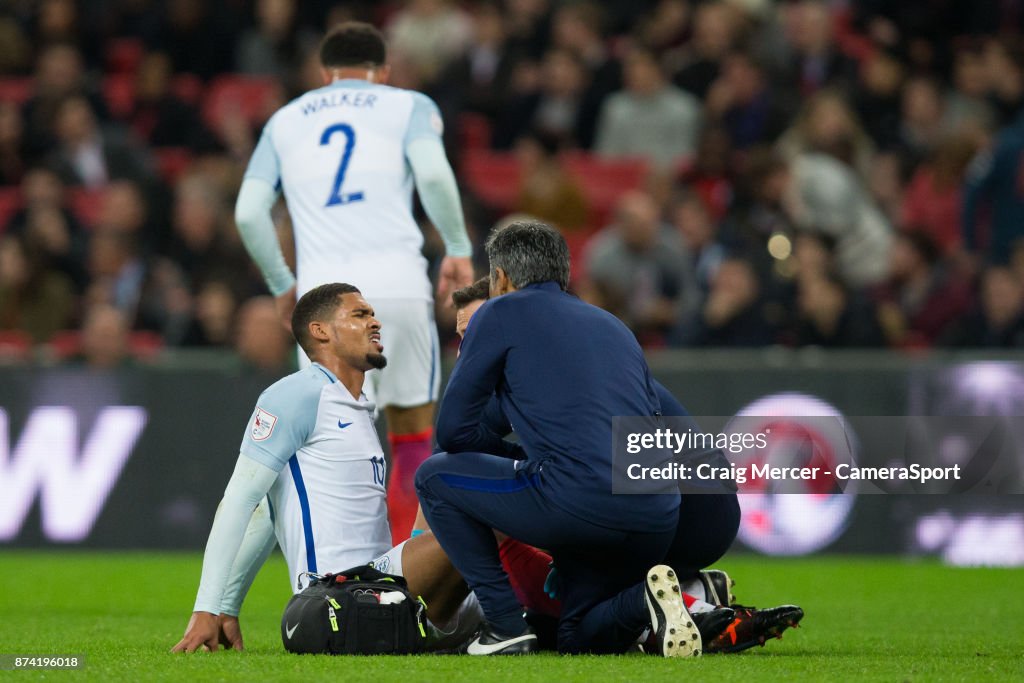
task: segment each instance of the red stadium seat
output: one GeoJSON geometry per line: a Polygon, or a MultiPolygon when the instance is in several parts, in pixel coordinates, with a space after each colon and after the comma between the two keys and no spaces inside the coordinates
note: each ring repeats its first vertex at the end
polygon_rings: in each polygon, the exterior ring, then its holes
{"type": "Polygon", "coordinates": [[[32,351],[32,339],[26,332],[19,330],[2,330],[0,333],[0,362],[25,361],[30,359],[32,351]]]}
{"type": "Polygon", "coordinates": [[[69,202],[72,213],[88,228],[94,228],[99,221],[103,206],[104,189],[73,188],[69,192],[69,202]]]}
{"type": "Polygon", "coordinates": [[[162,338],[158,333],[144,330],[132,332],[129,337],[129,352],[135,358],[143,361],[152,360],[158,357],[164,349],[164,343],[162,338]]]}
{"type": "Polygon", "coordinates": [[[111,41],[106,45],[105,58],[108,72],[116,74],[129,74],[134,75],[144,55],[145,49],[141,40],[134,38],[120,38],[111,41]]]}
{"type": "Polygon", "coordinates": [[[17,78],[5,77],[0,79],[0,102],[10,102],[20,106],[24,104],[32,95],[34,87],[32,78],[17,78]]]}
{"type": "Polygon", "coordinates": [[[159,147],[152,150],[154,154],[161,177],[170,185],[174,185],[181,176],[187,171],[193,160],[191,153],[187,148],[179,147],[159,147]]]}
{"type": "Polygon", "coordinates": [[[606,224],[612,211],[624,193],[631,190],[643,188],[648,175],[648,166],[645,160],[637,159],[605,159],[586,153],[574,152],[563,155],[562,162],[563,168],[577,179],[581,184],[592,211],[591,224],[597,226],[606,224]]]}
{"type": "Polygon", "coordinates": [[[492,133],[491,124],[485,116],[470,111],[459,115],[457,121],[459,142],[463,151],[474,150],[482,150],[490,147],[492,133]]]}
{"type": "Polygon", "coordinates": [[[250,125],[261,125],[271,114],[281,88],[278,82],[273,78],[227,75],[216,78],[208,89],[203,104],[203,119],[212,129],[218,129],[225,117],[236,112],[244,117],[250,125]]]}
{"type": "Polygon", "coordinates": [[[9,222],[16,212],[22,207],[23,203],[20,188],[16,187],[0,187],[0,235],[7,229],[9,222]]]}
{"type": "Polygon", "coordinates": [[[484,202],[497,209],[507,211],[513,209],[520,190],[520,177],[521,173],[519,161],[514,154],[494,152],[483,149],[467,150],[462,159],[462,180],[466,187],[484,202]]]}
{"type": "Polygon", "coordinates": [[[46,354],[52,361],[63,361],[71,358],[77,355],[81,352],[81,333],[77,330],[63,330],[55,333],[45,345],[46,354]]]}
{"type": "Polygon", "coordinates": [[[130,116],[134,106],[135,98],[135,77],[130,74],[115,74],[104,77],[102,84],[102,92],[105,103],[110,112],[115,118],[123,120],[130,116]]]}

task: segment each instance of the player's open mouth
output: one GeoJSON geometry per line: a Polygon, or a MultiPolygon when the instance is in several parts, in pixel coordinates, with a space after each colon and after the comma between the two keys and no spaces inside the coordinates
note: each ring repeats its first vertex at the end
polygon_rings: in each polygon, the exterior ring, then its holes
{"type": "Polygon", "coordinates": [[[378,352],[383,351],[383,347],[380,340],[380,335],[376,333],[370,335],[370,341],[378,348],[378,352]]]}

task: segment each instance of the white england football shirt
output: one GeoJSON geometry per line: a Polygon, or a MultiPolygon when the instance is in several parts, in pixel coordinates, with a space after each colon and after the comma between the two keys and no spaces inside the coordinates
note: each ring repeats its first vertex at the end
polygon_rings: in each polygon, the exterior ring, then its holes
{"type": "Polygon", "coordinates": [[[299,575],[307,571],[324,574],[368,563],[391,548],[385,492],[386,471],[383,453],[372,418],[374,405],[361,396],[358,400],[323,365],[315,364],[278,381],[261,394],[240,448],[242,454],[280,473],[268,495],[276,537],[288,564],[296,593],[309,583],[299,575]]]}
{"type": "Polygon", "coordinates": [[[442,121],[435,103],[420,93],[359,80],[341,80],[302,95],[277,111],[266,125],[246,172],[246,178],[260,178],[283,191],[292,218],[296,247],[297,292],[299,296],[322,283],[342,281],[357,286],[369,301],[381,298],[431,299],[430,285],[422,252],[423,236],[412,214],[413,177],[404,153],[409,143],[421,137],[441,138],[442,121]]]}

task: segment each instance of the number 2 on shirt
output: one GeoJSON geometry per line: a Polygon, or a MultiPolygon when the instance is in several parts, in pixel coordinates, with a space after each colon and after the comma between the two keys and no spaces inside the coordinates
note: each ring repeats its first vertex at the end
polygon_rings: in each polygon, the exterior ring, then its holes
{"type": "Polygon", "coordinates": [[[342,194],[341,190],[355,144],[356,138],[355,132],[349,124],[339,123],[330,126],[324,130],[320,139],[320,146],[328,145],[334,133],[342,133],[345,137],[345,143],[337,173],[334,180],[332,191],[326,204],[327,207],[341,205],[364,200],[364,193],[360,191],[342,194]]]}

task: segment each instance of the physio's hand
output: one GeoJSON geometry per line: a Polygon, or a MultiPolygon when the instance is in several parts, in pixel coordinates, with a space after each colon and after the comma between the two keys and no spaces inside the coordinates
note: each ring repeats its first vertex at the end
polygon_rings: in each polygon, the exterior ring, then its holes
{"type": "Polygon", "coordinates": [[[244,650],[243,638],[238,617],[224,614],[219,615],[219,643],[226,649],[233,649],[239,651],[244,650]]]}
{"type": "Polygon", "coordinates": [[[275,306],[282,324],[287,331],[291,334],[291,319],[293,311],[295,307],[297,298],[296,293],[296,288],[292,287],[291,289],[279,295],[275,299],[275,306]]]}
{"type": "Polygon", "coordinates": [[[474,277],[473,263],[469,257],[460,257],[446,256],[442,261],[439,274],[437,292],[437,299],[447,306],[451,304],[451,295],[455,290],[472,284],[474,277]]]}
{"type": "Polygon", "coordinates": [[[182,639],[172,648],[171,652],[182,652],[191,653],[198,650],[211,651],[216,650],[218,646],[218,615],[198,611],[193,613],[182,639]]]}

